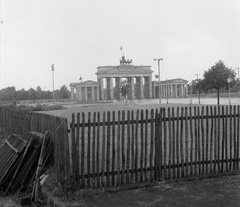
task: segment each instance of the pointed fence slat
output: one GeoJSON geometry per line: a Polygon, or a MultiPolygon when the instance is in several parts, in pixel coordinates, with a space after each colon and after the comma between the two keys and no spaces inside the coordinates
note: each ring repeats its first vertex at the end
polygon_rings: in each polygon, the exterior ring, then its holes
{"type": "Polygon", "coordinates": [[[106,116],[106,112],[103,112],[103,119],[102,134],[102,163],[100,164],[102,164],[101,168],[102,166],[101,171],[101,187],[104,187],[105,185],[105,175],[104,177],[105,169],[105,147],[106,149],[105,144],[106,140],[105,127],[106,123],[105,122],[106,116]]]}
{"type": "Polygon", "coordinates": [[[154,174],[153,165],[154,161],[153,163],[154,159],[153,157],[154,145],[154,111],[155,110],[151,109],[151,127],[150,125],[151,129],[150,136],[151,141],[150,148],[150,161],[149,159],[150,167],[150,181],[152,182],[154,178],[154,174]]]}
{"type": "Polygon", "coordinates": [[[106,179],[106,185],[109,186],[110,186],[110,126],[111,128],[110,123],[110,113],[108,110],[107,115],[107,145],[106,160],[106,170],[107,174],[106,179]]]}
{"type": "Polygon", "coordinates": [[[135,181],[137,184],[138,180],[138,142],[139,144],[138,139],[138,132],[139,116],[139,110],[137,110],[136,118],[135,133],[135,181]]]}
{"type": "Polygon", "coordinates": [[[98,112],[97,115],[97,142],[96,157],[97,161],[96,166],[97,170],[96,168],[97,172],[97,187],[100,187],[101,183],[100,182],[100,112],[98,112]]]}
{"type": "Polygon", "coordinates": [[[94,112],[93,117],[93,130],[92,145],[92,172],[93,176],[92,181],[92,187],[95,188],[96,186],[95,176],[96,158],[96,112],[94,112]]]}
{"type": "MultiPolygon", "coordinates": [[[[169,137],[168,136],[169,140],[169,147],[168,162],[168,179],[171,179],[172,175],[171,173],[172,157],[172,126],[171,121],[168,121],[168,127],[169,131],[168,129],[169,137]]],[[[168,116],[170,119],[171,115],[171,110],[169,106],[168,111],[168,116]]]]}
{"type": "Polygon", "coordinates": [[[141,134],[140,132],[141,144],[140,152],[141,150],[140,161],[140,182],[143,182],[143,159],[144,149],[143,151],[144,147],[144,139],[143,134],[144,136],[143,131],[144,131],[143,127],[144,119],[144,114],[142,109],[141,112],[141,117],[140,130],[141,134]]]}
{"type": "Polygon", "coordinates": [[[213,166],[212,164],[213,160],[213,156],[215,148],[213,148],[213,141],[215,144],[214,133],[214,121],[213,108],[214,107],[210,106],[210,116],[211,122],[210,141],[210,175],[213,171],[213,166]]]}
{"type": "Polygon", "coordinates": [[[130,114],[131,116],[129,109],[127,112],[127,154],[126,169],[126,183],[129,184],[130,182],[130,177],[129,179],[130,171],[130,149],[131,145],[130,147],[131,139],[130,133],[131,129],[130,120],[130,114]]]}
{"type": "Polygon", "coordinates": [[[184,109],[185,108],[181,107],[181,111],[180,126],[180,154],[181,160],[180,158],[181,162],[181,177],[185,177],[184,174],[184,159],[183,144],[183,123],[184,113],[184,109]]]}
{"type": "Polygon", "coordinates": [[[237,127],[236,124],[237,126],[236,113],[236,107],[234,104],[233,113],[233,120],[234,118],[233,125],[234,125],[233,130],[233,168],[234,172],[236,170],[237,158],[237,136],[236,138],[237,134],[236,131],[237,127]]]}
{"type": "Polygon", "coordinates": [[[167,128],[166,115],[166,111],[164,107],[163,109],[163,121],[162,119],[163,123],[163,143],[164,141],[163,145],[164,149],[162,150],[164,151],[163,156],[163,168],[164,174],[163,172],[164,176],[163,174],[164,179],[167,179],[167,128]]]}
{"type": "Polygon", "coordinates": [[[171,116],[172,120],[172,127],[173,131],[172,131],[173,147],[173,157],[172,161],[173,165],[173,179],[175,179],[176,173],[175,169],[176,157],[176,150],[175,152],[176,148],[176,135],[175,130],[176,132],[175,127],[174,112],[174,108],[172,108],[172,118],[171,116]]]}
{"type": "Polygon", "coordinates": [[[79,171],[79,161],[80,159],[79,152],[80,154],[79,149],[80,145],[79,147],[80,133],[80,113],[77,113],[77,122],[76,137],[75,136],[76,149],[75,149],[76,151],[75,156],[74,154],[76,161],[75,160],[76,164],[76,169],[75,171],[77,176],[76,177],[76,186],[78,190],[80,182],[79,171]]]}
{"type": "Polygon", "coordinates": [[[206,119],[205,124],[206,122],[205,126],[206,132],[206,173],[208,173],[209,163],[208,165],[209,155],[209,108],[207,105],[206,110],[206,119]]]}
{"type": "Polygon", "coordinates": [[[180,146],[179,137],[179,107],[177,107],[177,115],[176,130],[176,150],[177,166],[177,178],[181,177],[180,176],[180,158],[179,160],[180,155],[179,150],[180,146]]]}
{"type": "Polygon", "coordinates": [[[118,120],[117,127],[118,125],[117,130],[117,185],[119,186],[121,184],[120,171],[120,164],[121,166],[120,159],[120,126],[121,128],[120,123],[121,113],[122,112],[118,111],[118,120]]]}
{"type": "Polygon", "coordinates": [[[85,170],[85,126],[84,128],[85,120],[85,115],[86,114],[82,113],[82,120],[81,135],[81,185],[83,189],[85,186],[85,179],[84,175],[85,171],[84,168],[85,170]]]}
{"type": "Polygon", "coordinates": [[[189,161],[189,140],[188,133],[189,135],[188,128],[188,111],[186,106],[185,108],[185,155],[186,169],[185,176],[188,176],[189,167],[188,163],[189,163],[188,159],[189,161]]]}
{"type": "Polygon", "coordinates": [[[229,167],[229,171],[231,171],[232,166],[233,168],[233,164],[232,161],[233,163],[232,157],[233,139],[232,132],[233,128],[232,115],[232,107],[230,104],[229,111],[229,117],[230,115],[229,120],[230,124],[229,129],[229,140],[230,138],[229,142],[230,140],[229,146],[230,144],[229,152],[230,160],[229,167]]]}
{"type": "Polygon", "coordinates": [[[145,172],[144,170],[145,176],[145,181],[148,181],[148,168],[147,170],[148,166],[148,139],[149,141],[148,134],[148,111],[146,108],[145,115],[145,136],[144,134],[145,138],[145,158],[144,162],[145,162],[144,168],[145,166],[145,172]]]}
{"type": "Polygon", "coordinates": [[[122,111],[122,123],[121,127],[122,131],[120,132],[122,132],[121,141],[121,150],[122,166],[121,181],[122,184],[125,184],[126,183],[125,176],[126,163],[125,152],[125,126],[123,121],[125,121],[125,111],[122,111]]]}
{"type": "MultiPolygon", "coordinates": [[[[112,172],[115,172],[115,158],[116,154],[115,145],[115,111],[113,111],[112,116],[112,123],[113,121],[112,130],[112,172]]],[[[112,173],[112,184],[114,187],[115,183],[115,175],[116,174],[112,173]]]]}
{"type": "Polygon", "coordinates": [[[189,107],[189,112],[190,118],[189,122],[190,128],[190,140],[191,144],[190,149],[190,176],[193,176],[193,153],[194,149],[193,148],[194,144],[193,135],[193,126],[192,121],[193,123],[192,114],[192,107],[189,107]]]}
{"type": "Polygon", "coordinates": [[[134,149],[135,144],[134,140],[135,140],[134,122],[133,119],[134,121],[134,113],[132,110],[131,115],[131,132],[132,136],[131,141],[132,139],[131,144],[131,159],[132,157],[131,162],[131,178],[130,183],[133,183],[135,178],[134,169],[135,171],[135,147],[134,149]]]}

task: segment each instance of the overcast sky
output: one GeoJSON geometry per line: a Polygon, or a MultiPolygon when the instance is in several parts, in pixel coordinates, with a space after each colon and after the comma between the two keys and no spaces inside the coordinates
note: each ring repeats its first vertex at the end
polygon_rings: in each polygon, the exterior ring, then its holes
{"type": "Polygon", "coordinates": [[[15,85],[16,90],[35,88],[39,86],[44,90],[52,90],[52,77],[51,64],[55,65],[54,75],[55,89],[59,89],[63,85],[69,86],[70,82],[78,82],[81,75],[84,81],[89,80],[97,80],[96,72],[98,66],[118,65],[121,54],[120,47],[122,46],[126,59],[132,59],[134,65],[152,65],[153,75],[157,73],[157,62],[153,62],[153,58],[164,58],[161,62],[161,80],[176,78],[182,78],[190,81],[196,78],[197,73],[201,79],[204,71],[208,69],[219,60],[223,60],[225,65],[234,69],[240,66],[240,0],[234,0],[20,0],[0,0],[1,37],[0,42],[0,89],[15,85]]]}

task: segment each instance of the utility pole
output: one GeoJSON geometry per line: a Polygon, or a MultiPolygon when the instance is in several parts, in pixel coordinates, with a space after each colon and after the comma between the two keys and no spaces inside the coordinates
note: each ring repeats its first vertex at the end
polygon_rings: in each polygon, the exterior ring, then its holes
{"type": "Polygon", "coordinates": [[[52,69],[52,76],[53,90],[53,102],[55,102],[54,97],[54,65],[53,63],[51,67],[52,69]]]}
{"type": "Polygon", "coordinates": [[[198,95],[199,105],[200,103],[200,87],[199,80],[198,76],[201,74],[195,74],[197,77],[198,89],[198,95]]]}

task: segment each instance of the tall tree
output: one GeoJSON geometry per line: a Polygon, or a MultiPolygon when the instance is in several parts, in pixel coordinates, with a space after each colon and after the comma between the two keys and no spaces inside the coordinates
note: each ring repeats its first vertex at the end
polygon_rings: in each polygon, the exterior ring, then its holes
{"type": "MultiPolygon", "coordinates": [[[[205,85],[207,89],[211,89],[215,88],[217,91],[217,102],[219,106],[219,92],[221,88],[228,87],[228,83],[227,80],[228,78],[232,78],[234,80],[236,75],[235,71],[230,68],[226,67],[223,61],[221,60],[220,60],[213,66],[211,66],[211,68],[205,71],[204,72],[204,79],[205,85]]],[[[233,82],[230,84],[234,84],[234,81],[233,82]]]]}
{"type": "Polygon", "coordinates": [[[14,100],[16,95],[16,90],[14,86],[10,87],[8,87],[1,90],[1,94],[2,94],[1,96],[2,100],[14,100]]]}
{"type": "Polygon", "coordinates": [[[69,98],[70,96],[70,92],[64,84],[60,89],[59,93],[59,97],[62,99],[69,98]]]}
{"type": "Polygon", "coordinates": [[[25,91],[25,89],[21,89],[21,90],[16,91],[16,99],[19,100],[27,100],[28,98],[28,93],[29,92],[25,91]]]}
{"type": "Polygon", "coordinates": [[[36,90],[35,90],[32,88],[31,87],[28,91],[28,99],[31,100],[36,100],[38,97],[37,98],[37,94],[36,90]]]}

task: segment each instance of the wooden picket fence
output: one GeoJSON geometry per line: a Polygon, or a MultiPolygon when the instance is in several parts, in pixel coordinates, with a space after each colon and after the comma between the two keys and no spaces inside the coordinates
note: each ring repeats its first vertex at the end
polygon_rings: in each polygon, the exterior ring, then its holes
{"type": "Polygon", "coordinates": [[[33,131],[40,132],[49,131],[54,142],[54,164],[58,180],[62,185],[73,190],[83,188],[127,185],[135,183],[149,182],[207,175],[226,173],[239,170],[240,106],[215,106],[164,108],[145,110],[129,111],[82,113],[72,114],[72,120],[69,133],[67,119],[45,114],[11,110],[0,107],[0,131],[6,135],[14,134],[21,134],[27,131],[33,131]]]}
{"type": "Polygon", "coordinates": [[[46,114],[30,112],[20,110],[16,110],[10,109],[6,107],[0,107],[0,135],[4,136],[4,137],[8,136],[12,134],[23,134],[28,131],[38,132],[42,133],[49,130],[51,140],[53,138],[53,153],[52,160],[54,163],[55,170],[58,179],[60,183],[66,186],[69,185],[70,172],[69,159],[69,154],[68,131],[68,122],[66,118],[59,117],[46,114]]]}
{"type": "Polygon", "coordinates": [[[237,170],[239,169],[239,144],[240,106],[204,106],[200,107],[162,108],[155,110],[104,112],[101,114],[97,112],[87,114],[83,113],[72,114],[72,122],[70,125],[71,134],[70,145],[70,163],[71,185],[73,189],[110,186],[117,186],[141,182],[149,182],[182,178],[194,176],[208,175],[224,173],[237,170]]]}

